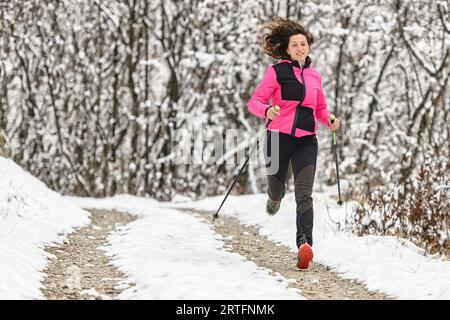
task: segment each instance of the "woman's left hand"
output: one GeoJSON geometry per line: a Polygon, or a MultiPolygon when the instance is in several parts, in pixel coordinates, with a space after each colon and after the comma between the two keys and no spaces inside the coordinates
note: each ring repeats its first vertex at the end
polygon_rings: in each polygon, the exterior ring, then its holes
{"type": "Polygon", "coordinates": [[[335,120],[332,124],[331,121],[329,122],[330,126],[330,130],[333,131],[337,131],[335,130],[339,129],[340,125],[340,120],[337,118],[335,118],[335,120]]]}

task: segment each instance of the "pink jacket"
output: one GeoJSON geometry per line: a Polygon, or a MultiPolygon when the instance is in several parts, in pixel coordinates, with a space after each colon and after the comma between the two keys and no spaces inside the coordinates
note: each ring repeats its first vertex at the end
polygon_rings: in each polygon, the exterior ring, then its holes
{"type": "Polygon", "coordinates": [[[318,128],[318,121],[322,122],[325,126],[329,127],[329,119],[331,114],[327,109],[327,105],[322,86],[322,81],[320,73],[310,66],[311,61],[308,56],[303,70],[299,65],[297,61],[283,60],[267,69],[261,82],[248,102],[248,108],[250,112],[262,118],[266,118],[266,109],[271,106],[278,105],[280,108],[280,113],[278,117],[270,123],[268,130],[286,133],[298,137],[315,134],[318,128]]]}

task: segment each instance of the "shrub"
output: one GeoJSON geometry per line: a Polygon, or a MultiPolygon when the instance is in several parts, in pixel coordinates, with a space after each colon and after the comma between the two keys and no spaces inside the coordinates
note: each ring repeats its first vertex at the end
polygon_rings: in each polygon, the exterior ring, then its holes
{"type": "Polygon", "coordinates": [[[362,199],[360,205],[356,210],[354,220],[350,224],[359,235],[367,234],[392,235],[408,239],[420,247],[424,248],[427,254],[437,254],[449,258],[450,254],[450,162],[446,159],[435,160],[428,158],[421,164],[415,177],[407,179],[405,184],[409,186],[407,192],[402,191],[398,186],[388,193],[377,191],[362,199]]]}

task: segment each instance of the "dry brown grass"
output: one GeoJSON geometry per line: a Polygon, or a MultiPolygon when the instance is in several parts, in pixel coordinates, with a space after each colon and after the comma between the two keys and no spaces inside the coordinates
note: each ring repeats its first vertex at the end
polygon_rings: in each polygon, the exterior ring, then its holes
{"type": "Polygon", "coordinates": [[[363,198],[356,212],[354,221],[351,223],[359,235],[368,234],[391,235],[398,236],[409,240],[425,250],[425,254],[437,254],[450,259],[450,163],[446,158],[435,161],[429,159],[422,164],[416,177],[407,181],[411,188],[407,193],[394,190],[388,193],[377,192],[363,198]]]}

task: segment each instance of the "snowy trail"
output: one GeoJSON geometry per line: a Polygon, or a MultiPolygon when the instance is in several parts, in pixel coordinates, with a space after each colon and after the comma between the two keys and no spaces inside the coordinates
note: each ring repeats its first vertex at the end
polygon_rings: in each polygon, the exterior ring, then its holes
{"type": "Polygon", "coordinates": [[[115,211],[91,210],[91,224],[77,230],[69,235],[60,246],[47,247],[46,250],[52,258],[44,272],[45,276],[43,293],[46,299],[75,299],[79,300],[90,299],[112,299],[116,297],[125,289],[135,285],[127,282],[125,275],[111,264],[111,258],[107,257],[101,248],[106,245],[108,235],[120,226],[135,220],[135,216],[115,211]]]}
{"type": "MultiPolygon", "coordinates": [[[[231,251],[240,254],[260,266],[272,270],[273,275],[278,276],[282,276],[288,279],[290,283],[289,287],[300,289],[302,295],[308,299],[350,299],[354,300],[361,299],[366,300],[375,299],[379,300],[384,299],[393,299],[385,294],[368,290],[364,285],[353,280],[344,279],[337,274],[330,271],[328,267],[318,263],[313,263],[311,267],[306,271],[300,271],[295,268],[296,257],[288,247],[269,240],[265,237],[260,235],[257,228],[241,224],[238,219],[226,216],[221,216],[214,224],[214,230],[226,238],[225,242],[229,246],[231,251]]],[[[191,212],[192,214],[199,215],[209,223],[214,212],[204,211],[189,209],[184,209],[183,212],[191,212]]]]}
{"type": "Polygon", "coordinates": [[[214,231],[212,226],[200,217],[183,211],[160,206],[159,202],[150,199],[128,196],[118,196],[108,199],[72,199],[80,207],[86,208],[127,212],[137,215],[138,219],[122,227],[117,232],[113,232],[107,237],[106,255],[112,257],[112,264],[128,276],[128,281],[136,285],[125,290],[115,298],[122,299],[181,299],[196,300],[239,299],[254,300],[305,299],[296,288],[289,288],[289,281],[284,277],[271,275],[271,271],[258,265],[235,252],[229,251],[222,236],[214,231]]]}
{"type": "Polygon", "coordinates": [[[447,262],[421,256],[414,246],[404,241],[383,237],[359,237],[338,231],[328,223],[330,219],[338,223],[345,218],[345,212],[334,209],[329,212],[318,204],[315,234],[315,256],[312,268],[305,273],[295,269],[295,249],[292,244],[296,226],[292,224],[292,199],[282,206],[278,215],[272,217],[262,214],[265,195],[259,195],[232,197],[217,221],[211,225],[212,212],[221,197],[213,197],[198,202],[186,201],[169,203],[127,195],[103,199],[81,198],[68,198],[80,208],[124,211],[135,215],[139,218],[108,236],[107,255],[113,257],[112,263],[136,285],[123,291],[117,298],[122,299],[240,299],[386,299],[393,297],[399,299],[440,297],[445,298],[448,292],[445,280],[448,274],[447,262]],[[419,262],[421,269],[419,274],[414,268],[419,262]],[[420,293],[413,288],[421,288],[420,293]]]}
{"type": "MultiPolygon", "coordinates": [[[[325,188],[319,192],[313,193],[314,203],[314,248],[315,254],[314,261],[319,262],[339,274],[342,278],[355,280],[365,284],[369,290],[379,291],[399,299],[441,299],[448,300],[450,296],[450,261],[441,258],[424,255],[423,250],[407,240],[398,237],[369,235],[363,236],[357,236],[351,231],[347,222],[351,220],[351,214],[356,203],[350,201],[340,208],[336,203],[334,188],[325,188]]],[[[296,230],[295,221],[296,217],[295,198],[294,193],[287,193],[276,216],[269,216],[265,212],[266,193],[251,195],[230,196],[222,209],[220,217],[232,217],[237,219],[242,225],[259,227],[259,233],[272,241],[288,246],[294,255],[296,250],[295,238],[296,230]]],[[[191,201],[181,198],[175,203],[161,205],[179,209],[186,208],[215,212],[224,196],[215,196],[196,201],[191,201]]]]}
{"type": "Polygon", "coordinates": [[[55,256],[46,270],[44,296],[49,299],[146,299],[173,298],[177,299],[196,298],[203,299],[214,295],[210,288],[211,284],[222,295],[215,298],[235,298],[235,293],[229,295],[226,291],[235,292],[235,284],[241,287],[243,297],[263,296],[295,298],[292,294],[279,287],[279,295],[267,292],[263,293],[257,284],[268,281],[285,283],[290,290],[297,290],[301,294],[297,298],[318,299],[390,299],[386,295],[368,290],[365,286],[353,280],[344,279],[322,264],[314,263],[308,271],[300,271],[295,268],[295,255],[289,247],[274,242],[261,235],[256,227],[242,225],[237,218],[222,216],[214,224],[210,224],[212,212],[179,208],[172,210],[165,208],[150,215],[137,217],[115,211],[110,208],[101,209],[92,209],[92,222],[89,226],[79,229],[68,237],[62,246],[48,248],[47,251],[55,256]],[[261,278],[254,269],[242,273],[242,268],[249,268],[251,264],[269,274],[261,278]],[[212,243],[206,242],[205,233],[209,232],[214,239],[212,243]],[[251,285],[243,283],[253,278],[255,282],[251,285]],[[197,244],[196,233],[204,246],[197,244]],[[182,228],[190,226],[189,230],[178,229],[177,224],[182,228]],[[236,255],[230,261],[228,255],[236,255]],[[210,272],[217,276],[212,280],[210,272]],[[115,228],[119,224],[123,224],[121,228],[115,228]],[[238,260],[247,261],[244,265],[238,260]],[[235,279],[242,278],[240,282],[235,279]],[[136,236],[140,239],[137,243],[136,236]]]}

